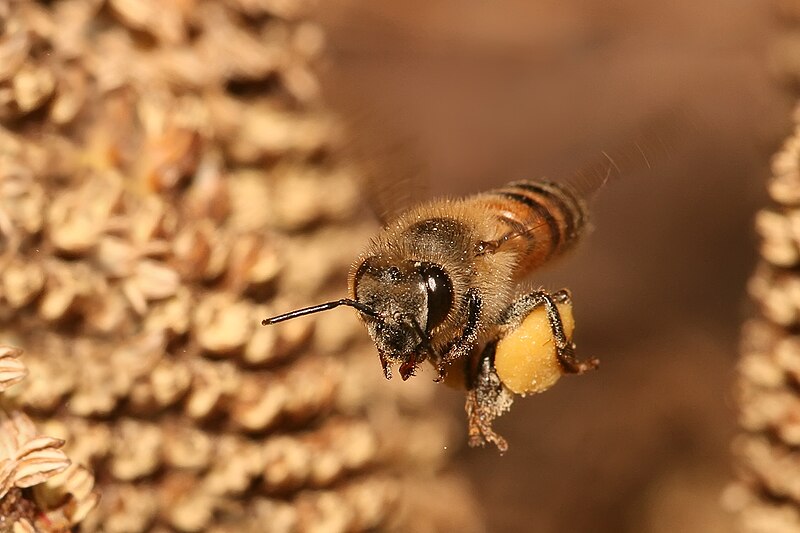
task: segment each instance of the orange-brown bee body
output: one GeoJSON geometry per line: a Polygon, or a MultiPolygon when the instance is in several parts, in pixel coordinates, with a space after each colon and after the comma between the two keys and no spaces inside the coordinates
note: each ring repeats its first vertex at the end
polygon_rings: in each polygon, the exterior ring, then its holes
{"type": "Polygon", "coordinates": [[[586,224],[586,209],[584,203],[568,186],[544,181],[516,181],[502,188],[477,195],[472,202],[484,205],[490,210],[491,214],[504,228],[500,230],[505,235],[519,235],[520,237],[508,245],[516,246],[519,260],[514,273],[515,279],[522,279],[543,264],[565,252],[575,244],[586,224]]]}
{"type": "Polygon", "coordinates": [[[376,320],[368,315],[361,316],[378,348],[383,367],[390,378],[390,363],[400,363],[402,378],[407,379],[423,359],[429,358],[443,377],[448,364],[468,354],[475,344],[493,335],[502,324],[501,317],[515,298],[515,283],[534,269],[564,252],[574,244],[585,225],[586,215],[582,200],[571,193],[568,186],[545,182],[519,181],[498,189],[457,200],[437,200],[411,209],[389,223],[354,264],[349,277],[350,297],[377,310],[384,319],[376,320]],[[437,272],[447,286],[441,294],[435,295],[423,290],[426,280],[420,269],[437,272]]]}

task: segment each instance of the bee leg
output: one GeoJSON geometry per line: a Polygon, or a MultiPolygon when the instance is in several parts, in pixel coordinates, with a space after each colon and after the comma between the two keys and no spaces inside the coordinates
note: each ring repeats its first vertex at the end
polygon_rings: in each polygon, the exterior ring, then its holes
{"type": "MultiPolygon", "coordinates": [[[[562,367],[567,373],[581,374],[599,367],[599,359],[593,358],[586,361],[578,361],[574,356],[575,344],[570,341],[563,349],[557,349],[557,356],[562,367]]],[[[561,303],[572,304],[572,298],[569,289],[562,289],[550,295],[554,303],[561,303]]],[[[557,307],[551,306],[557,312],[557,307]]],[[[563,334],[563,324],[561,329],[563,334]]],[[[547,317],[550,318],[549,312],[547,317]]],[[[559,316],[559,323],[560,321],[560,313],[559,316]]]]}
{"type": "Polygon", "coordinates": [[[567,289],[563,289],[551,294],[543,290],[539,290],[519,298],[513,302],[505,312],[504,324],[509,325],[513,328],[517,327],[534,309],[542,305],[544,306],[556,346],[556,354],[560,364],[565,373],[580,374],[596,369],[599,365],[599,360],[595,358],[585,361],[578,361],[574,356],[575,345],[567,339],[556,303],[563,303],[571,304],[571,295],[567,289]]]}
{"type": "Polygon", "coordinates": [[[391,380],[392,376],[392,372],[390,363],[387,359],[383,353],[379,353],[379,358],[381,363],[382,369],[387,380],[391,380]]]}
{"type": "Polygon", "coordinates": [[[466,324],[459,338],[455,340],[437,364],[440,380],[446,376],[447,372],[447,366],[454,361],[467,358],[470,354],[478,338],[480,316],[482,305],[482,300],[478,291],[474,289],[467,290],[467,319],[466,324]]]}
{"type": "Polygon", "coordinates": [[[507,441],[493,430],[492,425],[493,420],[509,409],[513,401],[513,396],[502,384],[494,369],[494,363],[495,343],[490,343],[481,354],[477,368],[472,375],[467,375],[468,389],[465,407],[468,420],[468,442],[471,447],[482,446],[489,442],[495,444],[501,453],[507,451],[508,447],[507,441]]]}

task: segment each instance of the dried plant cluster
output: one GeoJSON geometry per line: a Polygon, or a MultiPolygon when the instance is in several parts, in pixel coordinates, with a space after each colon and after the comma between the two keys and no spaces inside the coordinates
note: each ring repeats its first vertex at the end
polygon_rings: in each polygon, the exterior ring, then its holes
{"type": "MultiPolygon", "coordinates": [[[[725,493],[727,505],[739,513],[739,522],[742,531],[758,533],[800,531],[800,405],[800,337],[797,330],[800,324],[800,186],[800,125],[773,160],[773,175],[768,185],[769,194],[775,205],[758,212],[756,226],[761,242],[759,249],[761,260],[749,283],[749,294],[759,305],[761,315],[744,324],[742,356],[739,366],[738,396],[740,407],[739,421],[743,432],[734,442],[739,482],[725,493]]],[[[799,108],[795,113],[796,123],[800,116],[799,108]]]]}
{"type": "MultiPolygon", "coordinates": [[[[800,532],[800,347],[800,208],[800,106],[793,113],[794,130],[772,161],[772,174],[767,187],[772,204],[757,213],[755,224],[759,240],[759,262],[748,284],[749,296],[758,304],[759,314],[743,325],[741,355],[738,367],[738,384],[739,422],[742,432],[733,442],[738,481],[726,491],[724,501],[727,507],[737,513],[739,529],[747,533],[800,532]]],[[[777,79],[793,87],[800,78],[800,63],[797,56],[797,29],[800,25],[800,4],[795,0],[776,0],[773,5],[784,25],[773,46],[771,61],[777,79]]]]}
{"type": "MultiPolygon", "coordinates": [[[[84,467],[71,461],[61,449],[65,441],[41,434],[26,414],[0,396],[0,402],[3,406],[0,410],[0,531],[27,532],[50,532],[67,531],[77,525],[97,504],[99,495],[94,489],[94,476],[84,467]]],[[[28,372],[20,358],[21,349],[0,345],[0,395],[10,387],[22,381],[28,372]]]]}
{"type": "MultiPolygon", "coordinates": [[[[458,482],[440,478],[449,429],[441,414],[428,412],[429,389],[411,384],[396,389],[383,383],[378,364],[357,321],[343,311],[262,329],[260,318],[317,299],[333,281],[344,290],[344,270],[369,229],[359,219],[351,171],[334,157],[337,127],[322,105],[312,67],[325,42],[318,27],[304,19],[302,0],[80,0],[41,2],[0,2],[0,339],[24,348],[29,378],[8,393],[45,433],[64,440],[68,457],[94,470],[101,499],[93,512],[81,506],[82,531],[351,531],[378,528],[430,528],[437,517],[411,509],[416,491],[457,493],[458,482]]],[[[55,440],[30,440],[30,425],[11,416],[0,430],[0,441],[18,430],[20,453],[60,454],[55,440]]],[[[0,379],[15,381],[14,358],[0,362],[0,379]]],[[[460,502],[442,499],[455,514],[460,502]]]]}

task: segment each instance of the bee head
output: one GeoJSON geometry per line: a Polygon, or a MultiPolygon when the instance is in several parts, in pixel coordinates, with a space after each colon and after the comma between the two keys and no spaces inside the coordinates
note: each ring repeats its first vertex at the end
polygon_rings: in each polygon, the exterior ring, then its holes
{"type": "Polygon", "coordinates": [[[262,324],[267,325],[334,308],[343,305],[356,308],[378,350],[386,377],[391,378],[390,364],[400,364],[400,373],[404,380],[413,375],[417,365],[427,357],[439,358],[431,343],[431,332],[444,322],[451,310],[454,298],[450,278],[440,266],[429,262],[408,260],[391,261],[378,256],[370,256],[358,264],[352,277],[351,292],[355,298],[337,300],[293,311],[263,320],[262,324]]]}
{"type": "Polygon", "coordinates": [[[441,267],[431,263],[411,260],[401,261],[388,260],[378,256],[372,256],[365,259],[357,268],[353,277],[352,292],[357,302],[375,311],[374,315],[361,313],[366,327],[378,350],[388,378],[388,364],[400,363],[404,380],[410,376],[417,362],[422,361],[426,355],[434,355],[430,340],[431,331],[442,323],[449,313],[453,303],[453,292],[450,279],[441,267]]]}

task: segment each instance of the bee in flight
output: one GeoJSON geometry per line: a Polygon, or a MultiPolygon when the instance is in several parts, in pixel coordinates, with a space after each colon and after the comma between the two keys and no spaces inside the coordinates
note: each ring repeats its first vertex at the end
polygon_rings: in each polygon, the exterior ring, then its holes
{"type": "MultiPolygon", "coordinates": [[[[598,359],[578,360],[574,354],[571,294],[565,289],[550,293],[543,289],[525,290],[523,282],[534,270],[570,250],[587,230],[587,200],[615,173],[622,173],[616,161],[630,162],[628,149],[614,159],[606,154],[569,180],[560,183],[543,180],[514,181],[506,186],[460,199],[440,199],[414,206],[388,221],[350,268],[349,297],[285,313],[262,321],[264,326],[341,306],[355,307],[377,349],[385,377],[390,380],[394,364],[403,380],[409,379],[426,359],[437,370],[437,380],[466,388],[469,442],[471,446],[493,442],[501,452],[507,450],[507,442],[491,428],[494,419],[509,409],[515,394],[539,393],[551,387],[563,374],[582,374],[598,367],[598,359]]],[[[635,159],[650,165],[640,146],[636,143],[635,159]]]]}

